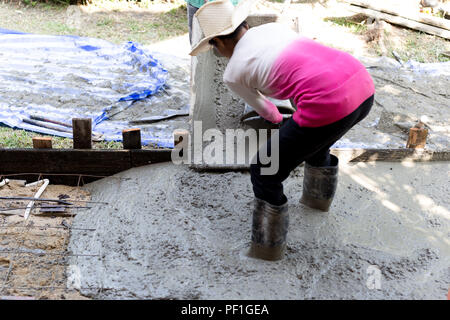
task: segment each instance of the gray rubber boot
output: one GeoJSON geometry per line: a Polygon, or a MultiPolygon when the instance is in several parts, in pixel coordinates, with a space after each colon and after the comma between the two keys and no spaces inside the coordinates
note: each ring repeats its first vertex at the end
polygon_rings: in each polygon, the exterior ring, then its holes
{"type": "Polygon", "coordinates": [[[289,223],[288,208],[287,201],[284,205],[278,206],[273,205],[261,199],[255,198],[255,205],[253,213],[252,230],[252,244],[249,252],[249,256],[256,258],[273,261],[282,259],[286,249],[286,237],[289,223]]]}
{"type": "Polygon", "coordinates": [[[306,163],[304,169],[303,192],[300,202],[308,207],[321,210],[327,213],[334,197],[337,185],[338,177],[338,159],[335,155],[330,155],[330,165],[323,167],[314,167],[306,163]]]}

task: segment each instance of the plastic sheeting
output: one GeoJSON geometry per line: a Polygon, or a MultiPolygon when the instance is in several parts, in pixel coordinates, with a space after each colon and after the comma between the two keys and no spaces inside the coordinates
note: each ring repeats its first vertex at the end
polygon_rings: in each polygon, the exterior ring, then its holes
{"type": "MultiPolygon", "coordinates": [[[[123,129],[131,127],[128,120],[139,120],[140,114],[127,119],[116,119],[112,116],[133,108],[137,101],[140,109],[145,110],[144,115],[155,105],[159,105],[158,114],[162,115],[172,112],[160,107],[171,98],[171,87],[167,84],[168,72],[159,61],[137,43],[129,42],[119,46],[104,40],[74,36],[58,36],[27,34],[0,28],[0,122],[8,126],[42,133],[71,138],[71,127],[48,122],[35,122],[36,116],[71,125],[71,119],[77,117],[91,117],[93,121],[93,131],[103,135],[105,140],[121,141],[123,129]]],[[[151,144],[163,147],[173,147],[172,130],[169,126],[159,124],[141,129],[143,145],[151,144]]],[[[176,111],[188,110],[186,94],[177,100],[176,111]]]]}

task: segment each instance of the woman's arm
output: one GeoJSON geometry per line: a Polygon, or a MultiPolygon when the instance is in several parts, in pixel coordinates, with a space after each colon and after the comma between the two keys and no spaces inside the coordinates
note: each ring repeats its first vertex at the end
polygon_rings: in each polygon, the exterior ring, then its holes
{"type": "Polygon", "coordinates": [[[257,112],[260,116],[269,121],[273,123],[280,123],[283,119],[283,118],[277,107],[257,90],[255,89],[246,87],[240,84],[225,80],[225,84],[236,94],[238,95],[257,112]]]}

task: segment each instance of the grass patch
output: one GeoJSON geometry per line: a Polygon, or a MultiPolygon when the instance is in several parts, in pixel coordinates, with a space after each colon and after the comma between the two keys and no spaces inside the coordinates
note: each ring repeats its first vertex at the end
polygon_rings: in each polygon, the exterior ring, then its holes
{"type": "Polygon", "coordinates": [[[360,21],[356,21],[346,17],[333,17],[329,18],[325,18],[324,21],[333,23],[333,24],[350,29],[351,32],[356,34],[360,34],[365,31],[367,30],[367,26],[365,25],[360,21]]]}
{"type": "MultiPolygon", "coordinates": [[[[33,148],[32,138],[46,136],[41,134],[20,129],[14,129],[4,126],[0,126],[0,148],[33,148]]],[[[52,136],[52,145],[54,149],[69,149],[73,148],[73,140],[67,138],[52,136]]],[[[108,141],[103,141],[101,142],[93,142],[93,149],[122,149],[123,147],[122,142],[108,141]]]]}
{"type": "MultiPolygon", "coordinates": [[[[441,54],[444,52],[450,50],[450,41],[431,35],[407,29],[398,28],[390,32],[385,32],[385,34],[383,42],[386,48],[388,54],[392,54],[392,51],[396,51],[402,61],[414,60],[422,63],[443,62],[450,61],[450,58],[441,54]]],[[[383,53],[380,50],[380,45],[376,43],[371,43],[370,45],[372,49],[380,55],[383,53]]]]}
{"type": "Polygon", "coordinates": [[[49,32],[49,33],[53,34],[64,35],[69,35],[74,33],[75,31],[75,29],[69,27],[65,24],[60,22],[48,21],[45,26],[49,32]]]}
{"type": "Polygon", "coordinates": [[[53,2],[44,3],[38,2],[34,5],[28,5],[23,2],[16,2],[8,4],[0,3],[0,27],[24,32],[57,35],[73,35],[100,38],[118,44],[128,41],[135,41],[145,45],[188,33],[186,3],[182,0],[177,0],[173,3],[168,3],[162,0],[123,1],[115,0],[94,0],[85,6],[81,6],[81,28],[67,24],[67,5],[60,4],[53,2]]]}
{"type": "MultiPolygon", "coordinates": [[[[188,32],[186,3],[182,0],[178,0],[174,3],[168,3],[162,0],[123,1],[113,0],[95,0],[82,7],[82,25],[80,29],[69,27],[66,23],[66,16],[67,2],[50,1],[46,3],[38,2],[34,4],[17,1],[6,4],[0,1],[0,28],[3,28],[32,33],[59,35],[73,35],[100,38],[118,44],[128,41],[134,41],[146,45],[176,36],[182,35],[188,32]]],[[[32,148],[32,137],[43,136],[37,133],[0,126],[0,148],[32,148]]],[[[93,149],[122,149],[122,142],[93,142],[93,149]]],[[[72,139],[57,137],[52,137],[53,143],[53,148],[72,148],[73,144],[72,139]]]]}
{"type": "Polygon", "coordinates": [[[96,24],[97,27],[102,27],[111,26],[113,24],[114,20],[110,18],[105,18],[105,19],[98,21],[96,24]]]}

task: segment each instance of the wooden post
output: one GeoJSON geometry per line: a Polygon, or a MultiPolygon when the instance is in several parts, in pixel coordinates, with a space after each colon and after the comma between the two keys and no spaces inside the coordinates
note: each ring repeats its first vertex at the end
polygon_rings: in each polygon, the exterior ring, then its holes
{"type": "Polygon", "coordinates": [[[52,149],[52,138],[50,137],[34,137],[32,138],[33,144],[33,148],[36,149],[52,149]]]}
{"type": "Polygon", "coordinates": [[[141,149],[141,136],[140,129],[138,128],[133,128],[129,129],[126,129],[122,131],[123,141],[123,148],[126,149],[141,149]]]}
{"type": "Polygon", "coordinates": [[[426,140],[428,133],[428,131],[424,126],[422,122],[419,122],[417,125],[409,130],[409,135],[407,143],[406,148],[411,148],[415,149],[420,148],[425,148],[426,140]]]}
{"type": "Polygon", "coordinates": [[[73,149],[92,149],[92,118],[72,118],[73,138],[73,149]]]}

